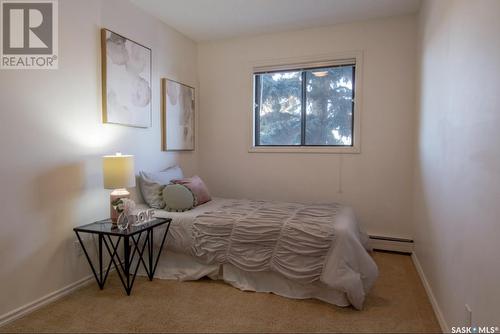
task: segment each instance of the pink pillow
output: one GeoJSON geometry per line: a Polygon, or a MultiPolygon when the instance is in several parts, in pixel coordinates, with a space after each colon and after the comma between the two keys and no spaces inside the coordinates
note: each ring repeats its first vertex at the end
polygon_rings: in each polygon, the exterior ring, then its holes
{"type": "Polygon", "coordinates": [[[207,188],[205,184],[199,176],[195,175],[195,176],[189,178],[177,179],[170,181],[175,184],[180,184],[186,186],[194,195],[196,199],[196,205],[200,205],[207,202],[211,200],[211,197],[207,188]]]}

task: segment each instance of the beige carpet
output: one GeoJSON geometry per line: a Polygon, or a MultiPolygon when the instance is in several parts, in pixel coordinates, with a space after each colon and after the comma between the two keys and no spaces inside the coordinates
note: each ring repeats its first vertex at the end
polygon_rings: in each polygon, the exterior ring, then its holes
{"type": "Polygon", "coordinates": [[[0,328],[0,332],[282,332],[440,332],[439,326],[415,269],[409,256],[377,252],[373,254],[380,270],[380,276],[374,288],[368,297],[363,311],[357,311],[352,308],[341,308],[314,300],[293,300],[270,294],[243,292],[221,282],[206,280],[191,282],[181,282],[162,280],[150,282],[143,278],[137,278],[131,297],[125,296],[117,276],[111,277],[103,291],[94,283],[25,317],[0,328]]]}

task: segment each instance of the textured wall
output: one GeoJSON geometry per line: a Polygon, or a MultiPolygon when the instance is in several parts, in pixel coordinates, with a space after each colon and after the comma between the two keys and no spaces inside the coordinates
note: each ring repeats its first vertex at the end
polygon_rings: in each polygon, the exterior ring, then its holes
{"type": "Polygon", "coordinates": [[[500,133],[497,128],[500,123],[500,40],[498,36],[500,29],[500,2],[495,0],[464,1],[429,1],[424,4],[420,17],[420,86],[416,181],[414,225],[416,244],[416,253],[442,312],[444,319],[449,327],[468,325],[465,303],[472,307],[472,325],[483,326],[500,326],[500,264],[499,258],[500,246],[498,239],[500,232],[500,158],[499,153],[500,133]]]}

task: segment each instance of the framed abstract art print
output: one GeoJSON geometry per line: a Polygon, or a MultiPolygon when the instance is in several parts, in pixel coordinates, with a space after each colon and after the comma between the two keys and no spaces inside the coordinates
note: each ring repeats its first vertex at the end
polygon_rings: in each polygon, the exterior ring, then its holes
{"type": "Polygon", "coordinates": [[[111,123],[143,128],[147,128],[151,126],[152,99],[151,74],[152,54],[151,49],[107,29],[101,29],[102,77],[102,117],[104,123],[111,123]]]}

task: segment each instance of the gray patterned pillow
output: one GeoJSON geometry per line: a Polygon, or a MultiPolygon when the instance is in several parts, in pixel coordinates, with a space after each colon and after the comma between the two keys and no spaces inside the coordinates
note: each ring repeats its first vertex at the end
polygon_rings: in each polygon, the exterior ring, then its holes
{"type": "Polygon", "coordinates": [[[159,209],[163,209],[165,206],[165,202],[163,198],[163,190],[166,186],[154,182],[141,175],[139,179],[140,186],[141,192],[145,202],[152,208],[159,209]]]}

